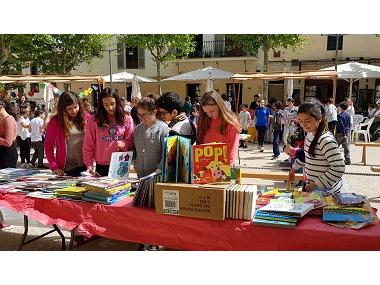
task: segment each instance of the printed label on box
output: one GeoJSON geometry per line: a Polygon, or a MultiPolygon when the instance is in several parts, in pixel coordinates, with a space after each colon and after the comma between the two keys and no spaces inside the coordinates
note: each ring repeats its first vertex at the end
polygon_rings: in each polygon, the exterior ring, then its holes
{"type": "Polygon", "coordinates": [[[166,214],[179,215],[179,191],[169,190],[163,190],[163,212],[166,214]]]}

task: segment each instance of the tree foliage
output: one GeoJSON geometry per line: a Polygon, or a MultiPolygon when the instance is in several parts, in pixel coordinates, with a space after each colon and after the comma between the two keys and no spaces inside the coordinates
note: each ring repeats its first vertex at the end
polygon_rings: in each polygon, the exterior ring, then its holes
{"type": "Polygon", "coordinates": [[[68,75],[75,67],[84,62],[89,64],[94,58],[102,57],[107,40],[110,36],[106,35],[92,34],[52,34],[32,40],[33,52],[24,58],[25,61],[29,61],[37,64],[39,71],[46,74],[55,74],[68,75]]]}
{"type": "MultiPolygon", "coordinates": [[[[227,36],[231,39],[233,48],[239,48],[248,53],[257,54],[260,49],[262,50],[264,54],[263,71],[266,72],[268,64],[268,53],[271,49],[275,51],[281,48],[287,49],[290,48],[294,50],[301,48],[305,42],[305,38],[301,35],[293,34],[235,34],[227,36]]],[[[268,95],[268,88],[267,81],[264,81],[264,97],[267,101],[268,95]]]]}
{"type": "Polygon", "coordinates": [[[159,93],[161,93],[161,67],[166,66],[170,60],[185,58],[195,49],[194,35],[182,34],[132,34],[128,35],[121,35],[121,41],[125,43],[127,47],[138,47],[147,49],[149,51],[156,66],[157,73],[157,77],[159,84],[159,93]]]}

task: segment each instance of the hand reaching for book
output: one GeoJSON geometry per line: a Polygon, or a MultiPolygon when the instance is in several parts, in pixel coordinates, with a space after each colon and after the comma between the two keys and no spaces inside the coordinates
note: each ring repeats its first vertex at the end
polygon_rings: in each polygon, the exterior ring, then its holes
{"type": "Polygon", "coordinates": [[[288,175],[288,180],[293,181],[295,178],[295,170],[292,168],[291,168],[288,175]]]}
{"type": "Polygon", "coordinates": [[[64,175],[64,171],[61,169],[57,169],[53,171],[54,174],[59,176],[63,176],[64,175]]]}

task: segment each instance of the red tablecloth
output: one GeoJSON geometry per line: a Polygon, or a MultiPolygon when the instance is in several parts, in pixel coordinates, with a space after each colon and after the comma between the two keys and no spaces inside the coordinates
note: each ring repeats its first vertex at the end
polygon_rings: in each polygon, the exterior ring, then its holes
{"type": "Polygon", "coordinates": [[[277,228],[252,225],[250,221],[234,220],[217,221],[157,214],[155,210],[135,207],[130,206],[131,199],[126,199],[112,206],[86,202],[54,199],[50,200],[29,197],[19,194],[0,194],[0,205],[26,215],[46,225],[56,224],[70,230],[77,226],[79,232],[87,236],[96,235],[114,239],[161,245],[172,248],[194,250],[380,250],[380,223],[360,230],[342,229],[324,224],[319,217],[307,217],[302,219],[295,229],[277,228]]]}

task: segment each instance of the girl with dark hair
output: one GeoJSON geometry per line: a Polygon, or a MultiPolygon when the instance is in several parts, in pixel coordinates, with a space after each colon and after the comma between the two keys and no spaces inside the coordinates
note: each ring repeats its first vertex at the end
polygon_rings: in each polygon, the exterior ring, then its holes
{"type": "Polygon", "coordinates": [[[57,106],[57,114],[52,117],[49,122],[46,129],[45,144],[44,144],[46,156],[49,163],[49,167],[56,175],[80,176],[81,172],[86,170],[82,156],[82,147],[83,145],[86,120],[89,116],[86,117],[82,102],[76,93],[67,90],[60,95],[57,106]],[[56,152],[54,155],[54,146],[56,148],[56,152]]]}
{"type": "Polygon", "coordinates": [[[205,92],[201,98],[200,103],[201,106],[197,126],[197,143],[200,144],[215,142],[226,143],[228,146],[230,165],[233,165],[238,153],[239,141],[241,127],[238,119],[235,114],[229,111],[220,95],[215,91],[211,91],[209,92],[205,92]]]}
{"type": "Polygon", "coordinates": [[[19,117],[17,121],[17,140],[20,148],[21,166],[23,168],[31,168],[32,166],[30,163],[30,154],[31,138],[29,112],[29,105],[27,104],[21,104],[20,107],[20,112],[19,117]]]}
{"type": "Polygon", "coordinates": [[[343,187],[342,179],[345,169],[344,160],[334,136],[327,130],[326,119],[326,114],[323,105],[318,102],[313,102],[309,101],[300,105],[297,116],[298,121],[307,134],[305,138],[304,148],[305,162],[297,158],[289,173],[289,179],[294,181],[294,175],[296,170],[304,166],[304,171],[306,180],[305,191],[311,191],[315,188],[326,189],[331,189],[332,192],[339,192],[343,187]]]}
{"type": "Polygon", "coordinates": [[[136,151],[136,160],[134,165],[138,178],[152,173],[159,168],[162,156],[162,146],[163,138],[167,136],[170,130],[167,124],[157,119],[157,111],[155,103],[153,99],[148,97],[143,97],[137,104],[137,114],[142,122],[134,129],[133,138],[134,136],[134,143],[136,151]]]}
{"type": "Polygon", "coordinates": [[[0,169],[9,168],[7,167],[15,168],[18,156],[16,147],[17,125],[14,117],[7,112],[5,107],[7,104],[6,100],[0,98],[0,169]]]}
{"type": "Polygon", "coordinates": [[[104,88],[100,95],[100,103],[98,106],[96,113],[87,123],[83,149],[83,156],[87,171],[94,175],[97,173],[103,176],[107,176],[111,157],[113,152],[124,151],[130,151],[133,147],[133,121],[131,117],[125,113],[122,103],[115,90],[110,88],[104,88]],[[96,161],[96,173],[93,168],[93,162],[96,161]]]}

